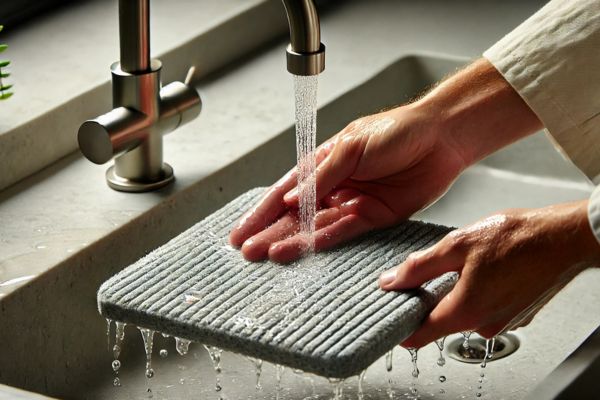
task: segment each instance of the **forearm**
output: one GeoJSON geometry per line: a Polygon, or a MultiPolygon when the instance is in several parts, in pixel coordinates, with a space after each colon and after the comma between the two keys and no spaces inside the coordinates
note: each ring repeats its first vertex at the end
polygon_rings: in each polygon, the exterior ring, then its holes
{"type": "Polygon", "coordinates": [[[510,85],[486,59],[479,59],[470,65],[441,83],[414,105],[430,115],[437,128],[441,139],[446,140],[459,151],[468,165],[472,164],[499,149],[542,128],[542,124],[534,113],[510,85]]]}

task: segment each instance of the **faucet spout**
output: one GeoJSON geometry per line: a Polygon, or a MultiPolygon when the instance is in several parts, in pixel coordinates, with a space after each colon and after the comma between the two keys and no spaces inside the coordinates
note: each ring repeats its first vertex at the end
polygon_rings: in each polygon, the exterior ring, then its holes
{"type": "Polygon", "coordinates": [[[320,23],[316,7],[313,0],[283,0],[287,15],[290,31],[290,43],[287,49],[287,67],[289,72],[295,75],[316,75],[323,71],[325,66],[325,47],[320,40],[320,23]]]}

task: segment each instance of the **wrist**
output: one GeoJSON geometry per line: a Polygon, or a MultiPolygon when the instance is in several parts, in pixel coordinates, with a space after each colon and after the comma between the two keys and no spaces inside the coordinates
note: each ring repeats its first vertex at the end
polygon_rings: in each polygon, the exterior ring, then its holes
{"type": "Polygon", "coordinates": [[[547,222],[540,222],[541,225],[548,224],[553,226],[548,232],[556,231],[556,245],[562,245],[564,249],[570,256],[571,263],[579,265],[582,267],[598,266],[600,262],[600,245],[589,224],[588,209],[588,200],[579,201],[551,206],[544,208],[545,219],[547,222]]]}
{"type": "Polygon", "coordinates": [[[537,117],[518,94],[494,67],[485,58],[476,61],[446,80],[442,82],[426,95],[415,103],[416,107],[430,114],[441,140],[445,140],[461,154],[466,163],[470,165],[499,149],[544,127],[537,117]]]}

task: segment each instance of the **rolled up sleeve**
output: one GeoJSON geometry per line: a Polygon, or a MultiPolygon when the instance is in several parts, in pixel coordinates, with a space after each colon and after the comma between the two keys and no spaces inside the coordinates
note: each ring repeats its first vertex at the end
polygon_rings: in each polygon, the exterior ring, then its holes
{"type": "Polygon", "coordinates": [[[553,0],[486,51],[484,55],[516,90],[542,122],[559,150],[564,154],[596,184],[600,184],[600,0],[553,0]]]}

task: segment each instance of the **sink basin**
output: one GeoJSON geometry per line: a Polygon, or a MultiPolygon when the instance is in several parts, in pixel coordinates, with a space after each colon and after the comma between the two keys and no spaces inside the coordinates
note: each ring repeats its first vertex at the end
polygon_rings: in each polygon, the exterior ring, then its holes
{"type": "MultiPolygon", "coordinates": [[[[106,323],[98,314],[95,302],[97,287],[110,276],[239,194],[255,186],[268,185],[290,167],[295,157],[294,135],[291,127],[197,185],[226,188],[220,195],[186,199],[175,205],[167,205],[164,212],[173,216],[169,230],[162,230],[148,222],[142,229],[134,222],[122,227],[116,239],[100,241],[86,247],[58,266],[0,301],[0,338],[4,344],[0,359],[0,382],[58,398],[117,399],[147,398],[148,382],[144,375],[144,355],[141,336],[136,327],[127,327],[120,374],[122,387],[114,388],[110,354],[107,350],[106,323]],[[265,171],[259,177],[248,175],[248,170],[265,171]]],[[[542,132],[492,155],[466,171],[438,202],[414,217],[430,222],[459,226],[501,209],[512,207],[535,207],[588,197],[592,188],[575,168],[555,151],[542,132]]],[[[487,365],[483,394],[495,399],[521,399],[569,355],[600,323],[599,302],[600,270],[582,273],[545,307],[534,322],[517,332],[522,345],[515,354],[487,365]]],[[[318,125],[320,142],[355,118],[406,101],[467,61],[424,56],[403,57],[360,85],[319,109],[318,125]]],[[[192,344],[188,356],[177,355],[172,339],[156,337],[153,365],[157,375],[149,382],[155,398],[216,398],[214,372],[208,353],[199,344],[192,344]],[[168,350],[165,358],[157,356],[160,349],[168,350]]],[[[415,383],[422,399],[437,397],[442,389],[448,399],[474,397],[480,370],[479,365],[461,364],[449,358],[442,368],[436,364],[439,354],[434,344],[419,351],[418,365],[421,373],[415,383]]],[[[263,366],[260,391],[254,391],[256,375],[253,362],[238,355],[224,352],[222,359],[221,393],[230,399],[260,399],[276,397],[276,372],[273,364],[263,366]]],[[[388,374],[384,360],[379,360],[366,373],[364,392],[367,399],[387,399],[389,389],[398,397],[407,393],[412,382],[410,355],[405,349],[397,348],[392,355],[393,369],[388,374]]],[[[324,399],[332,396],[333,384],[324,379],[288,370],[282,376],[280,398],[300,400],[314,395],[324,399]]],[[[342,384],[345,394],[356,398],[357,380],[353,377],[342,384]]]]}

